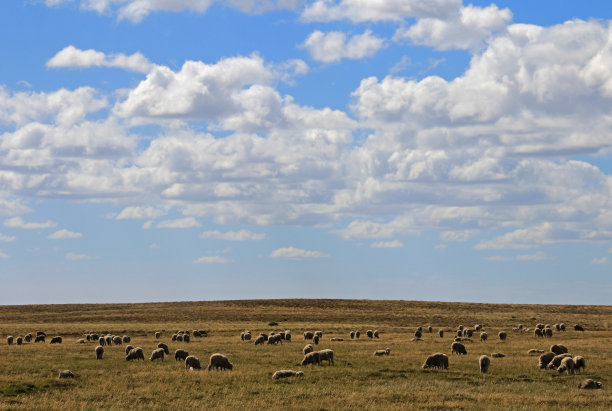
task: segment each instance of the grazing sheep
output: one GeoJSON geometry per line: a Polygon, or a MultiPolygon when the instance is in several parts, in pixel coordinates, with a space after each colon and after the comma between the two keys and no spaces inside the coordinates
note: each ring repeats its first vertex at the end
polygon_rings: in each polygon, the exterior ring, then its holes
{"type": "Polygon", "coordinates": [[[421,331],[417,329],[414,334],[415,339],[416,338],[420,338],[422,337],[422,333],[421,331]]]}
{"type": "Polygon", "coordinates": [[[561,330],[560,324],[559,323],[555,323],[557,324],[553,324],[555,325],[553,326],[557,332],[560,332],[561,330]]]}
{"type": "Polygon", "coordinates": [[[359,339],[361,334],[361,333],[360,331],[356,331],[355,334],[356,339],[359,339]]]}
{"type": "Polygon", "coordinates": [[[241,338],[246,341],[250,341],[252,338],[252,334],[250,332],[246,332],[241,335],[241,338]]]}
{"type": "Polygon", "coordinates": [[[18,345],[22,345],[23,341],[23,338],[20,336],[16,338],[16,344],[18,345]]]}
{"type": "Polygon", "coordinates": [[[102,360],[104,352],[104,348],[102,346],[98,345],[95,349],[96,357],[97,360],[102,360]]]}
{"type": "Polygon", "coordinates": [[[464,355],[468,354],[467,353],[467,351],[464,345],[459,342],[453,342],[451,346],[451,355],[455,353],[456,353],[459,355],[463,354],[464,355]]]}
{"type": "Polygon", "coordinates": [[[185,334],[183,337],[183,342],[188,343],[190,342],[190,334],[185,334]]]}
{"type": "Polygon", "coordinates": [[[320,364],[320,359],[319,352],[314,351],[306,354],[305,355],[301,363],[301,365],[314,364],[320,364]]]}
{"type": "Polygon", "coordinates": [[[186,351],[181,349],[177,349],[175,352],[175,361],[181,360],[185,360],[189,355],[190,354],[186,351]]]}
{"type": "Polygon", "coordinates": [[[567,358],[563,358],[557,370],[560,373],[564,372],[562,371],[567,371],[568,375],[570,374],[574,374],[575,364],[574,360],[570,357],[565,357],[567,358]]]}
{"type": "Polygon", "coordinates": [[[367,337],[369,338],[373,338],[373,331],[371,330],[367,330],[366,333],[367,337]]]}
{"type": "Polygon", "coordinates": [[[278,379],[292,377],[303,377],[303,374],[304,375],[302,371],[284,370],[278,370],[273,374],[272,379],[276,380],[278,379]]]}
{"type": "Polygon", "coordinates": [[[62,370],[64,371],[60,371],[58,377],[60,379],[71,378],[75,378],[75,374],[70,370],[62,370]]]}
{"type": "Polygon", "coordinates": [[[155,338],[158,339],[161,337],[161,332],[155,332],[155,338]]]}
{"type": "Polygon", "coordinates": [[[130,361],[140,359],[144,361],[144,353],[142,348],[138,347],[137,347],[129,351],[129,352],[126,356],[126,361],[130,361]]]}
{"type": "Polygon", "coordinates": [[[473,335],[473,330],[471,329],[464,329],[463,332],[464,337],[466,337],[471,338],[473,335]]]}
{"type": "Polygon", "coordinates": [[[505,341],[507,337],[507,336],[506,332],[502,331],[501,330],[498,334],[499,338],[501,341],[505,341]]]}
{"type": "Polygon", "coordinates": [[[220,367],[223,370],[227,369],[231,370],[233,369],[233,365],[224,354],[216,353],[212,354],[209,361],[208,370],[209,371],[214,367],[217,371],[220,367]]]}
{"type": "Polygon", "coordinates": [[[566,332],[566,325],[564,323],[560,323],[560,330],[564,332],[565,330],[566,332]]]}
{"type": "Polygon", "coordinates": [[[444,334],[444,330],[442,329],[441,328],[438,332],[440,338],[443,338],[444,334]]]}
{"type": "Polygon", "coordinates": [[[581,373],[586,367],[586,362],[583,356],[576,356],[574,357],[573,358],[575,367],[575,371],[578,373],[581,373]]]}
{"type": "Polygon", "coordinates": [[[488,334],[486,332],[482,332],[480,335],[480,341],[483,342],[487,341],[488,337],[488,334]]]}
{"type": "Polygon", "coordinates": [[[159,344],[158,342],[157,348],[163,349],[164,353],[167,355],[169,355],[169,349],[167,345],[165,343],[161,342],[159,344]]]}
{"type": "Polygon", "coordinates": [[[37,331],[36,333],[37,337],[38,335],[42,335],[46,337],[46,333],[43,331],[37,331]]]}
{"type": "Polygon", "coordinates": [[[334,354],[333,350],[329,349],[326,349],[319,351],[319,361],[321,362],[325,360],[329,361],[328,362],[328,365],[334,365],[334,361],[333,358],[334,354]]]}
{"type": "Polygon", "coordinates": [[[539,329],[543,329],[544,328],[544,324],[538,323],[535,327],[539,329]]]}
{"type": "Polygon", "coordinates": [[[125,352],[126,356],[133,348],[134,350],[134,346],[130,345],[127,345],[125,348],[125,352]]]}
{"type": "Polygon", "coordinates": [[[549,350],[550,352],[554,352],[557,355],[568,353],[568,348],[567,350],[566,346],[559,344],[555,344],[551,346],[549,350]]]}
{"type": "Polygon", "coordinates": [[[490,355],[494,358],[504,358],[506,355],[502,353],[493,353],[490,355]]]}
{"type": "Polygon", "coordinates": [[[62,337],[60,336],[56,336],[51,339],[50,344],[61,344],[62,342],[62,337]]]}
{"type": "Polygon", "coordinates": [[[314,349],[312,345],[311,344],[307,344],[303,349],[303,354],[305,355],[309,353],[314,351],[314,349]]]}
{"type": "Polygon", "coordinates": [[[97,334],[91,334],[91,341],[97,341],[99,339],[99,335],[97,334]]]}
{"type": "Polygon", "coordinates": [[[534,331],[534,336],[537,337],[543,337],[544,335],[542,329],[538,328],[535,328],[534,331]]]}
{"type": "Polygon", "coordinates": [[[422,332],[423,331],[423,327],[422,326],[418,326],[417,329],[418,331],[422,332]]]}
{"type": "Polygon", "coordinates": [[[269,337],[268,334],[264,333],[260,333],[259,336],[263,336],[264,337],[264,341],[268,341],[269,337]]]}
{"type": "Polygon", "coordinates": [[[379,338],[379,332],[378,330],[374,330],[373,334],[374,336],[374,338],[379,338]]]}
{"type": "Polygon", "coordinates": [[[24,340],[29,343],[32,340],[33,336],[31,333],[29,333],[25,335],[24,340]]]}
{"type": "Polygon", "coordinates": [[[35,338],[35,343],[39,342],[43,342],[44,344],[45,340],[45,335],[37,335],[35,338]]]}
{"type": "Polygon", "coordinates": [[[290,331],[288,330],[286,330],[284,334],[285,338],[286,341],[291,342],[291,340],[292,336],[290,331]]]}
{"type": "Polygon", "coordinates": [[[99,337],[98,341],[99,345],[104,346],[106,343],[106,341],[104,337],[99,337]]]}
{"type": "Polygon", "coordinates": [[[581,325],[577,324],[574,325],[574,330],[577,331],[583,331],[581,332],[585,331],[583,327],[581,325]]]}
{"type": "Polygon", "coordinates": [[[158,348],[154,350],[153,351],[150,357],[150,361],[155,361],[153,360],[161,359],[163,362],[164,360],[165,351],[164,348],[158,348]]]}
{"type": "Polygon", "coordinates": [[[122,343],[122,338],[119,336],[114,336],[112,340],[113,342],[113,344],[117,345],[121,345],[122,343]]]}
{"type": "Polygon", "coordinates": [[[556,354],[552,352],[548,352],[541,355],[540,354],[539,361],[539,368],[541,369],[545,369],[555,356],[556,354]]]}
{"type": "Polygon", "coordinates": [[[173,334],[171,338],[171,341],[176,341],[178,336],[178,334],[173,334]]]}
{"type": "Polygon", "coordinates": [[[351,339],[354,339],[355,335],[355,332],[354,331],[350,331],[350,332],[349,334],[351,339]]]}
{"type": "Polygon", "coordinates": [[[313,339],[314,335],[314,332],[313,332],[308,331],[303,333],[304,337],[304,340],[309,340],[313,339]]]}
{"type": "Polygon", "coordinates": [[[201,367],[200,360],[196,357],[192,355],[190,355],[185,358],[185,365],[186,369],[201,369],[201,367]]]}
{"type": "Polygon", "coordinates": [[[197,330],[194,330],[193,332],[193,336],[196,337],[201,337],[201,333],[197,330]]]}
{"type": "Polygon", "coordinates": [[[314,334],[320,338],[324,337],[323,336],[323,332],[321,331],[315,331],[315,333],[314,334]]]}
{"type": "Polygon", "coordinates": [[[85,343],[85,339],[79,339],[75,342],[78,344],[83,344],[85,343]]]}
{"type": "Polygon", "coordinates": [[[344,339],[342,338],[334,338],[336,337],[332,338],[331,337],[330,341],[335,342],[344,341],[344,339]]]}
{"type": "Polygon", "coordinates": [[[562,360],[565,358],[572,357],[572,355],[567,353],[563,353],[565,354],[556,355],[547,366],[548,369],[554,369],[558,368],[561,364],[562,360]]]}
{"type": "Polygon", "coordinates": [[[553,335],[552,329],[550,328],[545,328],[544,331],[544,337],[546,337],[551,338],[553,335]]]}
{"type": "Polygon", "coordinates": [[[184,337],[184,335],[182,334],[178,334],[176,338],[176,341],[181,342],[183,341],[184,337]]]}
{"type": "Polygon", "coordinates": [[[7,336],[7,345],[12,345],[13,343],[14,337],[12,336],[7,336]]]}
{"type": "Polygon", "coordinates": [[[544,350],[534,349],[530,349],[529,351],[528,349],[528,354],[531,355],[544,353],[544,350]]]}
{"type": "Polygon", "coordinates": [[[602,383],[600,382],[595,381],[591,379],[587,378],[579,383],[578,388],[581,389],[601,389],[602,387],[602,383]]]}
{"type": "Polygon", "coordinates": [[[479,357],[479,362],[480,372],[483,373],[487,373],[490,363],[490,359],[488,356],[484,355],[483,355],[479,357]]]}
{"type": "Polygon", "coordinates": [[[477,324],[474,326],[474,330],[477,331],[481,331],[482,327],[482,325],[481,324],[477,324]]]}
{"type": "Polygon", "coordinates": [[[122,338],[122,342],[125,343],[129,343],[131,342],[131,338],[129,336],[125,335],[122,338]]]}
{"type": "Polygon", "coordinates": [[[264,337],[263,335],[259,335],[254,341],[254,345],[263,345],[265,341],[264,337]]]}
{"type": "Polygon", "coordinates": [[[374,356],[379,356],[390,355],[390,351],[392,351],[388,348],[384,350],[377,350],[374,352],[374,356]]]}
{"type": "Polygon", "coordinates": [[[445,354],[441,353],[437,353],[429,356],[426,360],[422,367],[423,369],[432,368],[438,368],[449,369],[449,362],[448,358],[445,354]]]}
{"type": "Polygon", "coordinates": [[[113,342],[113,336],[107,335],[109,336],[104,337],[105,339],[106,345],[107,345],[111,346],[113,342]]]}
{"type": "Polygon", "coordinates": [[[313,341],[315,345],[318,345],[319,341],[319,338],[321,338],[317,335],[316,334],[313,338],[313,341]]]}
{"type": "Polygon", "coordinates": [[[428,326],[428,332],[431,333],[433,332],[433,327],[432,326],[428,326]]]}

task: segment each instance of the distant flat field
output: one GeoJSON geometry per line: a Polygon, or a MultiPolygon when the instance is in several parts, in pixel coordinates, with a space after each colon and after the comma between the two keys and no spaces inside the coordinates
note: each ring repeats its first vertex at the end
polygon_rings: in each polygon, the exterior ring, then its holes
{"type": "Polygon", "coordinates": [[[214,407],[224,409],[493,409],[612,409],[612,306],[521,305],[396,301],[288,299],[200,302],[0,306],[0,409],[70,409],[89,408],[134,409],[202,409],[214,407]],[[532,348],[548,351],[551,344],[564,344],[570,353],[586,358],[586,370],[580,375],[559,374],[556,370],[539,370],[537,357],[526,353],[532,348]],[[144,348],[145,361],[129,362],[125,360],[125,344],[105,346],[103,360],[97,360],[94,352],[97,342],[76,343],[89,332],[131,337],[131,345],[144,348]],[[334,351],[334,365],[301,366],[304,331],[323,331],[323,337],[315,350],[330,348],[334,351]],[[450,348],[457,326],[471,328],[480,323],[490,338],[481,343],[478,331],[466,345],[467,355],[451,355],[450,348]],[[239,334],[250,329],[254,339],[259,333],[291,331],[292,341],[277,345],[254,346],[253,341],[242,341],[239,334]],[[206,371],[209,356],[217,352],[225,354],[234,365],[233,371],[206,371]],[[449,370],[423,370],[422,365],[427,356],[439,352],[449,355],[449,370]],[[199,358],[204,370],[187,371],[183,362],[174,360],[174,351],[180,348],[199,358]],[[549,324],[566,323],[567,332],[553,331],[552,338],[536,338],[532,331],[536,323],[549,324]],[[7,345],[6,336],[24,336],[37,331],[46,331],[46,342],[7,345]],[[192,337],[189,343],[170,341],[178,330],[207,330],[208,337],[192,337]],[[162,361],[149,362],[149,356],[160,341],[168,344],[171,354],[162,361]],[[496,352],[505,354],[505,358],[492,358],[489,374],[480,374],[477,358],[496,352]],[[274,381],[271,374],[280,369],[303,370],[304,377],[274,381]],[[577,385],[584,377],[603,382],[602,390],[578,390],[577,385]],[[58,372],[70,368],[76,375],[75,379],[57,379],[58,372]],[[391,348],[390,356],[374,357],[374,350],[391,348]],[[422,341],[413,341],[415,329],[424,326],[422,341]],[[379,330],[379,338],[367,338],[365,330],[379,330]],[[350,339],[349,331],[361,330],[361,339],[350,339]],[[62,336],[63,344],[48,344],[53,336],[62,336]],[[498,332],[507,332],[507,341],[499,341],[498,332]],[[574,324],[583,325],[585,332],[574,331],[574,324]],[[530,331],[515,330],[521,324],[530,331]],[[446,330],[443,338],[437,334],[440,329],[446,330]],[[161,339],[155,339],[155,332],[161,332],[161,339]],[[434,333],[426,332],[431,324],[434,333]]]}

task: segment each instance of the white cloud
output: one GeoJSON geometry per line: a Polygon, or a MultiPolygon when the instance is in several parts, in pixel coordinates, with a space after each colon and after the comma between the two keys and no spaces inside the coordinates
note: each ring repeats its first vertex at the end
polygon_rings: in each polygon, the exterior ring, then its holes
{"type": "Polygon", "coordinates": [[[86,260],[96,258],[85,254],[81,254],[69,252],[64,257],[68,260],[86,260]]]}
{"type": "Polygon", "coordinates": [[[493,4],[484,8],[469,5],[460,9],[455,15],[447,16],[443,19],[432,17],[419,19],[415,24],[407,28],[399,29],[393,38],[397,40],[406,38],[411,40],[414,44],[430,46],[440,50],[459,49],[476,49],[483,46],[483,41],[496,32],[504,29],[512,19],[512,12],[508,9],[500,9],[493,4]]]}
{"type": "Polygon", "coordinates": [[[297,248],[293,247],[289,247],[285,248],[280,248],[275,250],[270,253],[270,258],[282,258],[300,260],[298,259],[313,258],[322,258],[329,257],[329,255],[318,251],[311,251],[297,248]]]}
{"type": "Polygon", "coordinates": [[[372,30],[367,30],[362,34],[347,37],[346,33],[337,31],[324,33],[318,30],[312,32],[301,46],[306,49],[314,60],[326,63],[336,63],[343,59],[360,59],[374,56],[385,44],[385,40],[372,34],[372,30]]]}
{"type": "Polygon", "coordinates": [[[194,261],[196,263],[210,263],[225,264],[233,262],[233,260],[224,257],[218,256],[204,256],[199,258],[194,261]]]}
{"type": "Polygon", "coordinates": [[[593,265],[599,265],[610,264],[610,262],[608,258],[606,257],[603,257],[599,258],[595,258],[590,261],[590,264],[593,265]]]}
{"type": "Polygon", "coordinates": [[[131,206],[125,208],[115,217],[117,220],[126,219],[154,219],[162,216],[166,214],[166,212],[160,209],[154,207],[144,206],[131,206]]]}
{"type": "Polygon", "coordinates": [[[5,259],[9,258],[9,255],[8,255],[0,250],[0,259],[5,259]]]}
{"type": "Polygon", "coordinates": [[[204,239],[214,239],[232,241],[243,241],[258,240],[262,240],[266,237],[265,233],[255,233],[245,230],[235,231],[221,232],[217,230],[212,231],[206,231],[199,236],[204,239]]]}
{"type": "Polygon", "coordinates": [[[395,241],[385,241],[375,242],[371,244],[371,248],[403,248],[405,244],[397,240],[393,240],[395,241]]]}
{"type": "Polygon", "coordinates": [[[376,1],[368,0],[317,0],[307,5],[302,14],[301,18],[308,22],[327,22],[339,20],[348,20],[356,22],[400,21],[407,17],[441,17],[458,10],[461,5],[462,0],[380,0],[376,1]]]}
{"type": "Polygon", "coordinates": [[[86,50],[82,50],[70,45],[60,51],[45,64],[50,68],[75,68],[104,67],[120,68],[141,73],[148,73],[155,65],[138,52],[131,55],[126,55],[121,53],[108,55],[102,52],[91,49],[86,50]]]}
{"type": "Polygon", "coordinates": [[[196,228],[202,226],[195,218],[191,217],[186,217],[186,218],[167,220],[162,221],[158,222],[155,226],[157,228],[170,228],[181,229],[196,228]]]}
{"type": "Polygon", "coordinates": [[[492,261],[540,261],[549,259],[549,256],[543,252],[539,251],[533,254],[528,254],[512,256],[492,256],[487,258],[487,260],[492,261]]]}
{"type": "Polygon", "coordinates": [[[41,223],[33,222],[28,222],[24,221],[21,217],[14,217],[4,221],[4,226],[11,228],[32,229],[45,229],[54,227],[58,224],[50,220],[41,223]]]}
{"type": "Polygon", "coordinates": [[[16,240],[18,238],[15,236],[7,236],[0,233],[0,242],[12,242],[16,240]]]}
{"type": "Polygon", "coordinates": [[[47,238],[52,239],[72,239],[81,238],[84,236],[80,233],[76,232],[72,232],[68,230],[64,229],[62,229],[48,235],[47,238]]]}

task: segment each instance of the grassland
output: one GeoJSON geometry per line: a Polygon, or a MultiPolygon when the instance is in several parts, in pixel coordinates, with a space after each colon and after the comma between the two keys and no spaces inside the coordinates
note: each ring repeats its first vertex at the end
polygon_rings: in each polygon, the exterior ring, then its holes
{"type": "Polygon", "coordinates": [[[565,409],[612,409],[612,306],[512,305],[394,301],[332,300],[250,300],[235,301],[123,304],[0,306],[0,409],[70,409],[95,408],[118,409],[183,409],[187,408],[256,409],[286,407],[292,409],[565,409]],[[147,355],[156,347],[154,332],[159,330],[172,351],[181,347],[198,356],[205,366],[211,353],[224,352],[236,366],[233,372],[189,372],[171,356],[163,362],[125,362],[124,345],[107,347],[103,360],[95,361],[94,343],[77,344],[76,340],[91,331],[131,336],[133,345],[142,347],[147,355]],[[553,343],[564,343],[573,354],[581,354],[588,361],[584,375],[570,375],[537,369],[537,358],[526,355],[529,348],[547,349],[553,343]],[[468,356],[450,356],[452,331],[442,338],[425,332],[422,343],[410,341],[417,325],[431,325],[435,328],[454,329],[460,324],[469,326],[482,323],[491,337],[487,343],[467,343],[468,356]],[[325,333],[319,348],[332,348],[335,353],[335,366],[300,366],[304,330],[321,330],[325,333]],[[240,340],[239,333],[246,329],[257,332],[292,330],[293,341],[279,346],[257,346],[240,340]],[[551,339],[537,339],[530,333],[512,331],[519,323],[532,328],[537,322],[550,323],[582,324],[587,331],[555,333],[551,339]],[[6,345],[6,335],[24,335],[38,330],[65,337],[62,345],[40,344],[6,345]],[[450,369],[442,371],[422,370],[424,358],[435,352],[445,352],[450,358],[450,369]],[[170,335],[180,329],[206,329],[210,335],[205,338],[193,338],[190,344],[170,342],[170,335]],[[306,373],[303,379],[272,381],[271,374],[278,369],[301,369],[306,373]],[[507,357],[493,360],[488,375],[478,373],[478,356],[502,351],[507,357]],[[380,339],[349,340],[348,332],[356,330],[379,329],[380,339]],[[603,382],[604,390],[577,390],[577,383],[586,376],[603,382]],[[73,380],[58,380],[57,375],[62,369],[72,369],[79,377],[73,380]],[[392,349],[391,356],[373,357],[374,349],[392,349]],[[495,337],[500,329],[508,332],[507,342],[501,342],[495,337]],[[344,337],[344,342],[330,342],[331,337],[344,337]]]}

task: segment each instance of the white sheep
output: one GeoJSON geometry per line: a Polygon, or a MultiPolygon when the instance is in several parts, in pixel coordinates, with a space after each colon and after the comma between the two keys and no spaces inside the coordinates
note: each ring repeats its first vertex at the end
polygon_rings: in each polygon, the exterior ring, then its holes
{"type": "Polygon", "coordinates": [[[333,358],[334,354],[333,350],[329,349],[325,349],[320,351],[319,352],[319,360],[322,361],[326,360],[328,361],[328,365],[334,365],[334,361],[333,358]]]}
{"type": "Polygon", "coordinates": [[[292,377],[303,377],[304,375],[305,374],[301,371],[285,370],[278,370],[273,374],[272,379],[276,380],[278,379],[292,377]]]}
{"type": "Polygon", "coordinates": [[[162,348],[158,348],[154,350],[153,351],[150,357],[150,361],[155,361],[153,360],[162,359],[160,360],[164,361],[165,350],[162,348]]]}
{"type": "Polygon", "coordinates": [[[303,349],[303,354],[305,355],[309,353],[314,351],[314,349],[312,345],[311,344],[307,344],[303,349]]]}
{"type": "Polygon", "coordinates": [[[479,362],[480,372],[483,373],[487,373],[490,363],[490,359],[488,356],[484,355],[483,355],[479,357],[479,362]]]}
{"type": "Polygon", "coordinates": [[[390,351],[392,351],[388,348],[384,349],[386,350],[377,350],[374,352],[374,356],[379,356],[390,355],[390,351]]]}
{"type": "Polygon", "coordinates": [[[557,370],[560,373],[564,372],[562,371],[567,371],[568,374],[574,374],[575,364],[574,359],[570,357],[567,357],[563,358],[557,370]]]}
{"type": "Polygon", "coordinates": [[[97,360],[102,360],[103,358],[104,349],[102,346],[98,345],[95,349],[96,357],[97,360]]]}
{"type": "Polygon", "coordinates": [[[196,357],[192,355],[190,355],[185,358],[185,365],[186,369],[201,369],[201,367],[200,360],[196,357]]]}
{"type": "Polygon", "coordinates": [[[224,354],[216,353],[212,354],[209,361],[208,370],[209,371],[214,367],[217,371],[219,368],[223,370],[227,369],[233,370],[233,365],[224,354]]]}
{"type": "Polygon", "coordinates": [[[449,362],[448,358],[445,354],[441,353],[436,353],[428,356],[425,362],[422,367],[423,369],[432,368],[438,368],[449,369],[449,362]]]}

